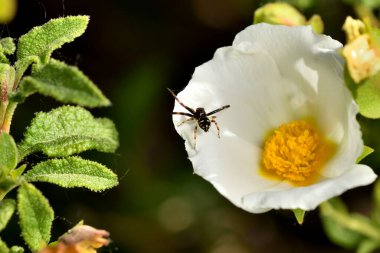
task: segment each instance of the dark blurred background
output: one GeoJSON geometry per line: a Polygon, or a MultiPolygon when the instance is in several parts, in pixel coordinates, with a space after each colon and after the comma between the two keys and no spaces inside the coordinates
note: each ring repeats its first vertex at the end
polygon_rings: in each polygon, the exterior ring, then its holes
{"type": "MultiPolygon", "coordinates": [[[[195,67],[211,59],[215,50],[219,47],[230,45],[235,35],[252,22],[254,10],[263,5],[266,1],[242,0],[139,0],[109,0],[105,1],[83,0],[19,0],[17,15],[12,23],[1,27],[0,37],[10,36],[17,38],[35,26],[43,24],[50,19],[70,15],[85,14],[91,17],[89,27],[84,35],[54,53],[54,57],[77,66],[93,80],[113,102],[112,107],[91,110],[94,115],[108,117],[115,121],[120,134],[121,145],[116,154],[103,154],[95,152],[86,152],[83,156],[99,161],[116,171],[120,178],[120,186],[99,194],[82,189],[65,189],[42,183],[35,184],[48,198],[55,211],[53,240],[83,218],[87,224],[110,231],[112,243],[101,252],[144,253],[188,253],[307,252],[351,252],[332,245],[324,235],[318,216],[318,211],[308,212],[303,226],[298,225],[290,211],[273,211],[263,214],[251,214],[238,209],[221,196],[210,184],[193,173],[182,140],[175,131],[170,117],[174,102],[166,87],[170,88],[177,92],[184,88],[190,79],[195,67]]],[[[353,15],[351,7],[337,0],[297,0],[298,5],[308,18],[315,13],[320,14],[325,22],[325,33],[344,43],[344,35],[341,28],[346,15],[353,15]]],[[[36,111],[47,111],[60,105],[48,97],[34,95],[18,107],[11,131],[20,141],[24,130],[36,111]]],[[[352,210],[367,213],[370,207],[371,187],[365,187],[347,192],[342,196],[352,210]]],[[[1,235],[9,245],[22,244],[15,216],[10,225],[1,235]]],[[[379,126],[364,119],[359,119],[364,125],[364,137],[373,142],[368,145],[376,148],[380,143],[373,137],[379,126]]],[[[32,165],[44,158],[39,154],[29,157],[27,163],[32,165]]],[[[364,161],[377,166],[376,154],[364,161]]]]}

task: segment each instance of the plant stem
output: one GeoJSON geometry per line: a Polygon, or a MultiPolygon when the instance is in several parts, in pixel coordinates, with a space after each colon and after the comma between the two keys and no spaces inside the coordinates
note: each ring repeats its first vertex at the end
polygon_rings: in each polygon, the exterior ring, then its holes
{"type": "Polygon", "coordinates": [[[380,232],[379,228],[376,227],[369,223],[364,222],[354,218],[349,215],[341,212],[336,211],[331,204],[327,201],[320,205],[320,208],[322,212],[322,215],[325,215],[330,217],[341,226],[353,231],[363,235],[376,241],[380,241],[380,232]]]}
{"type": "Polygon", "coordinates": [[[2,125],[0,131],[2,131],[8,133],[9,133],[10,129],[10,125],[13,117],[14,112],[17,106],[17,103],[15,102],[9,102],[8,104],[7,102],[6,110],[2,123],[2,125]]]}

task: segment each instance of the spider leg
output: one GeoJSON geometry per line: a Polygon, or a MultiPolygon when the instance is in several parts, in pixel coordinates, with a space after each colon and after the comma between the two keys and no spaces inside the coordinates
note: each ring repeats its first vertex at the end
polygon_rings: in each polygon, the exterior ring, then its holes
{"type": "Polygon", "coordinates": [[[230,107],[230,105],[226,105],[222,107],[208,113],[205,115],[209,116],[225,109],[230,107]]]}
{"type": "Polygon", "coordinates": [[[172,112],[172,115],[183,115],[191,117],[193,117],[193,115],[188,113],[182,112],[172,112]]]}
{"type": "Polygon", "coordinates": [[[197,130],[198,126],[196,125],[194,128],[194,149],[196,149],[196,144],[197,134],[197,130]]]}
{"type": "Polygon", "coordinates": [[[195,119],[196,118],[190,117],[192,118],[189,118],[185,120],[184,120],[179,124],[176,126],[178,127],[187,122],[195,119]]]}
{"type": "Polygon", "coordinates": [[[218,138],[220,138],[220,129],[218,124],[216,120],[215,121],[216,117],[217,116],[212,116],[210,121],[215,124],[215,125],[217,129],[218,138]]]}
{"type": "Polygon", "coordinates": [[[181,106],[182,106],[186,109],[193,114],[196,112],[191,108],[187,106],[179,100],[172,90],[171,91],[168,87],[167,89],[173,96],[181,106]]]}

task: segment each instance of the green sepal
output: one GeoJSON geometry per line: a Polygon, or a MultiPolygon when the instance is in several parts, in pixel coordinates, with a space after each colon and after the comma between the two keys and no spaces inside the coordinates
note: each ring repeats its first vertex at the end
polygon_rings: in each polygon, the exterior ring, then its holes
{"type": "Polygon", "coordinates": [[[51,157],[63,156],[67,156],[87,150],[94,149],[103,152],[107,152],[111,153],[115,151],[118,146],[118,133],[112,121],[106,118],[94,118],[91,113],[81,107],[67,106],[62,106],[47,113],[41,112],[36,115],[31,124],[27,129],[24,135],[24,139],[18,146],[21,159],[31,153],[40,151],[51,157]]]}
{"type": "Polygon", "coordinates": [[[363,150],[360,156],[357,158],[356,163],[358,163],[363,160],[363,159],[369,155],[374,152],[374,151],[375,150],[370,147],[364,145],[363,150]]]}
{"type": "Polygon", "coordinates": [[[303,224],[305,215],[306,213],[306,211],[301,209],[292,209],[293,212],[298,224],[301,225],[303,224]]]}
{"type": "Polygon", "coordinates": [[[67,157],[69,158],[57,159],[53,159],[39,163],[30,170],[24,175],[25,179],[30,182],[36,182],[36,181],[53,183],[65,188],[84,187],[93,191],[102,191],[113,187],[118,184],[118,179],[116,174],[104,166],[96,162],[83,159],[79,157],[67,157]]]}
{"type": "Polygon", "coordinates": [[[28,76],[22,79],[15,96],[26,97],[36,92],[38,92],[46,96],[50,96],[64,103],[72,103],[88,107],[93,107],[106,106],[110,105],[110,101],[107,99],[93,82],[77,68],[73,66],[69,66],[62,62],[52,59],[51,61],[39,69],[30,76],[28,76]]]}
{"type": "Polygon", "coordinates": [[[41,26],[35,27],[27,33],[20,37],[18,43],[16,55],[18,60],[31,56],[37,56],[41,59],[41,63],[44,64],[48,62],[53,51],[59,48],[64,44],[72,41],[76,38],[83,34],[88,24],[89,20],[89,16],[69,16],[61,18],[53,19],[41,26]]]}
{"type": "Polygon", "coordinates": [[[22,253],[24,252],[24,248],[23,248],[20,246],[12,246],[10,250],[10,253],[22,253]]]}
{"type": "Polygon", "coordinates": [[[364,238],[362,235],[346,228],[340,222],[336,221],[334,217],[335,217],[334,213],[338,213],[344,216],[348,216],[350,215],[343,201],[339,198],[334,198],[320,205],[320,215],[322,223],[325,233],[330,240],[336,244],[342,247],[349,249],[355,249],[360,243],[364,238]]]}
{"type": "Polygon", "coordinates": [[[0,202],[0,231],[1,231],[6,227],[14,212],[16,207],[16,203],[15,200],[11,199],[5,199],[1,201],[0,202]]]}
{"type": "Polygon", "coordinates": [[[16,144],[13,139],[12,136],[7,133],[3,132],[1,133],[0,134],[0,178],[4,178],[8,174],[10,170],[14,169],[17,165],[18,157],[18,153],[16,144]]]}
{"type": "Polygon", "coordinates": [[[17,198],[17,208],[20,220],[21,233],[26,243],[32,251],[38,251],[49,243],[53,218],[54,218],[54,214],[53,210],[50,206],[48,201],[42,194],[42,193],[31,184],[27,183],[23,183],[19,188],[17,198]]]}
{"type": "Polygon", "coordinates": [[[0,252],[3,253],[9,253],[9,249],[5,242],[4,243],[0,237],[0,252]]]}

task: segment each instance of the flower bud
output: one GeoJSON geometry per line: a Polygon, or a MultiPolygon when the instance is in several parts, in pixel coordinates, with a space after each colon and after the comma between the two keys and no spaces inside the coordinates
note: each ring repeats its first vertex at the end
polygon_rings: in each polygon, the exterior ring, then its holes
{"type": "Polygon", "coordinates": [[[6,24],[10,22],[14,17],[16,13],[17,5],[17,4],[16,0],[0,0],[0,24],[6,24]]]}
{"type": "Polygon", "coordinates": [[[255,11],[254,16],[254,24],[265,22],[265,23],[281,25],[292,26],[311,25],[314,31],[319,34],[323,32],[323,21],[319,15],[313,15],[307,22],[305,16],[300,13],[297,9],[290,5],[282,2],[276,3],[269,3],[260,8],[255,11]]]}
{"type": "Polygon", "coordinates": [[[370,26],[364,23],[360,20],[356,20],[348,16],[343,26],[343,30],[345,31],[347,39],[347,43],[344,47],[342,52],[347,64],[348,69],[351,76],[355,83],[359,83],[364,80],[373,76],[380,70],[380,64],[378,50],[379,46],[376,37],[377,31],[375,31],[376,28],[370,26]]]}
{"type": "Polygon", "coordinates": [[[283,3],[279,2],[280,3],[271,3],[267,4],[262,7],[257,9],[254,14],[254,24],[263,22],[271,24],[277,24],[291,26],[305,25],[306,21],[305,17],[296,9],[287,3],[283,3]]]}

